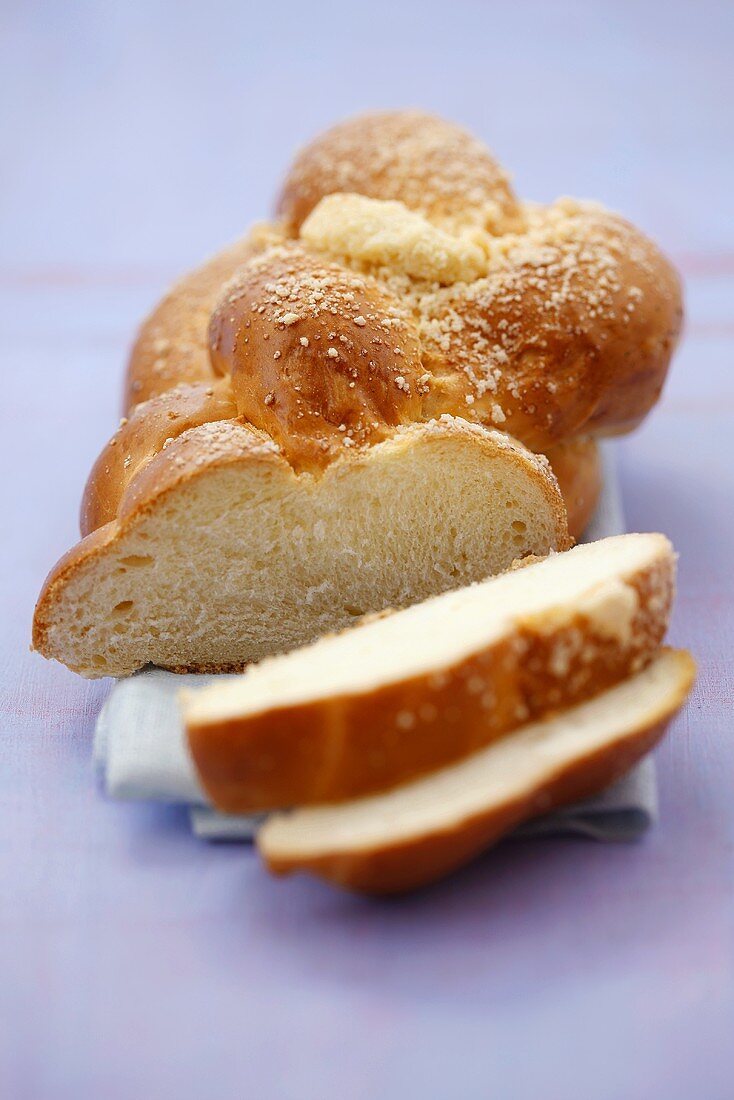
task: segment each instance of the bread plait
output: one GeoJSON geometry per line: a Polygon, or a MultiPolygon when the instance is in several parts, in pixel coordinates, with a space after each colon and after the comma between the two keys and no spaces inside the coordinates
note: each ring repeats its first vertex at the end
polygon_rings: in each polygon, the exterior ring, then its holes
{"type": "Polygon", "coordinates": [[[123,418],[118,430],[97,459],[86,484],[81,506],[80,527],[83,536],[115,519],[128,486],[142,468],[175,439],[188,430],[208,423],[233,419],[237,415],[229,379],[214,379],[211,383],[203,382],[179,385],[136,406],[128,418],[123,418]]]}
{"type": "Polygon", "coordinates": [[[215,377],[210,362],[207,339],[209,317],[221,294],[222,287],[242,263],[253,254],[249,240],[245,239],[226,249],[206,263],[177,282],[142,325],[132,348],[128,364],[123,408],[126,415],[137,405],[182,383],[211,382],[215,377]]]}
{"type": "Polygon", "coordinates": [[[238,412],[249,422],[267,431],[296,469],[323,465],[348,448],[376,442],[398,425],[421,420],[421,396],[425,386],[418,333],[410,317],[394,296],[370,278],[312,256],[297,246],[281,246],[268,251],[240,269],[212,315],[209,334],[213,369],[230,380],[238,412]]]}
{"type": "Polygon", "coordinates": [[[509,432],[542,453],[579,437],[626,432],[642,419],[658,397],[681,324],[681,288],[673,268],[649,240],[626,221],[597,204],[564,199],[546,206],[518,201],[492,154],[458,127],[420,112],[384,112],[344,122],[311,144],[295,160],[278,203],[281,223],[265,226],[182,281],[146,323],[131,358],[128,387],[138,401],[180,381],[211,380],[212,370],[235,381],[237,410],[249,421],[275,433],[298,464],[324,464],[340,454],[339,432],[348,446],[382,439],[386,430],[408,420],[429,420],[446,412],[509,432]],[[345,327],[333,300],[317,307],[318,282],[330,283],[344,304],[351,284],[361,279],[382,332],[357,334],[354,311],[345,327]],[[283,285],[286,262],[312,308],[304,328],[297,309],[269,310],[267,298],[294,290],[283,285]],[[401,374],[388,359],[396,356],[383,329],[390,324],[402,326],[407,352],[401,374]],[[363,372],[363,352],[379,369],[366,388],[345,370],[363,372]],[[290,332],[272,333],[261,311],[289,320],[290,332]],[[397,385],[382,395],[375,393],[388,371],[397,385]],[[306,329],[328,342],[325,351],[306,329]]]}
{"type": "Polygon", "coordinates": [[[503,429],[538,451],[581,434],[614,434],[632,428],[657,400],[681,323],[680,288],[674,271],[652,243],[625,220],[594,203],[561,200],[547,207],[525,207],[524,231],[495,236],[476,229],[453,238],[404,208],[402,225],[394,204],[335,194],[323,200],[328,216],[316,209],[301,228],[310,250],[376,278],[412,313],[420,336],[422,360],[428,376],[423,415],[426,419],[445,411],[503,429]],[[414,273],[421,270],[433,275],[422,278],[414,273]]]}
{"type": "Polygon", "coordinates": [[[136,405],[183,383],[210,382],[215,378],[209,355],[208,327],[211,314],[227,282],[243,263],[263,249],[280,240],[282,235],[274,225],[257,225],[245,237],[219,252],[179,280],[163,298],[139,329],[130,354],[126,373],[123,411],[127,416],[136,405]]]}
{"type": "MultiPolygon", "coordinates": [[[[243,479],[255,445],[273,444],[276,498],[288,471],[319,480],[335,466],[334,487],[352,467],[358,479],[372,450],[398,440],[394,453],[431,453],[434,426],[452,418],[452,448],[461,437],[470,457],[456,484],[467,484],[469,466],[489,486],[501,460],[508,462],[506,486],[519,469],[542,503],[535,525],[523,513],[493,525],[503,546],[515,518],[531,534],[520,552],[542,553],[568,545],[557,486],[547,467],[513,448],[497,451],[494,428],[508,433],[536,452],[556,451],[577,534],[588,517],[599,482],[593,442],[577,445],[578,440],[628,430],[646,413],[659,395],[680,325],[682,296],[675,272],[654,245],[626,221],[594,204],[562,200],[544,207],[518,201],[503,169],[482,144],[454,125],[418,112],[384,112],[342,124],[300,153],[286,179],[274,223],[260,227],[180,282],[144,323],[129,361],[125,423],[106,446],[90,477],[82,510],[82,531],[102,533],[59,566],[40,599],[34,636],[40,649],[60,654],[62,591],[80,565],[120,539],[128,502],[147,484],[184,485],[175,462],[185,463],[188,487],[211,478],[210,447],[214,436],[230,441],[243,479]]],[[[429,576],[404,590],[406,602],[444,589],[450,539],[438,538],[425,561],[429,576]]],[[[206,647],[187,658],[183,646],[143,647],[150,659],[188,667],[229,667],[228,657],[206,647]]],[[[127,670],[139,657],[118,661],[111,637],[108,648],[69,656],[74,668],[127,670]]],[[[495,569],[507,565],[506,554],[492,551],[454,565],[455,584],[480,578],[490,559],[495,569]]],[[[316,614],[308,628],[288,634],[289,645],[343,622],[342,604],[332,616],[316,614]]],[[[468,513],[455,529],[454,546],[489,522],[468,513]]],[[[378,507],[390,515],[388,542],[401,524],[397,503],[382,497],[378,507]]],[[[451,490],[441,478],[442,489],[424,512],[441,511],[451,490]]],[[[271,652],[261,621],[251,655],[271,652]]],[[[248,649],[238,641],[231,649],[234,668],[248,649]]],[[[144,500],[146,512],[154,507],[168,508],[159,494],[144,500]]],[[[483,507],[492,509],[503,495],[489,492],[483,507]]],[[[378,583],[373,610],[391,588],[378,583]]],[[[281,546],[261,553],[277,560],[281,546]]],[[[312,490],[311,481],[302,483],[304,500],[312,490]]],[[[375,509],[371,523],[385,522],[375,509]]],[[[423,488],[432,482],[422,469],[423,488]]]]}

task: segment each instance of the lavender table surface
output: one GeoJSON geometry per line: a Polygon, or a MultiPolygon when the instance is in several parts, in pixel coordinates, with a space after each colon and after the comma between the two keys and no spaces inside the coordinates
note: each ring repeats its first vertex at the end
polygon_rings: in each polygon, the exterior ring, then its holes
{"type": "Polygon", "coordinates": [[[734,649],[734,423],[733,14],[731,4],[394,2],[360,4],[90,3],[2,4],[0,228],[3,501],[0,744],[0,1094],[5,1098],[359,1098],[723,1100],[734,1095],[734,728],[731,654],[734,649]],[[370,106],[421,104],[461,120],[491,142],[528,196],[593,195],[624,211],[664,244],[687,277],[689,327],[662,405],[641,431],[618,446],[629,525],[668,532],[680,551],[680,591],[672,638],[695,652],[701,673],[694,698],[658,753],[662,822],[641,844],[609,847],[570,841],[508,843],[430,892],[389,904],[359,901],[307,880],[272,881],[242,847],[206,846],[192,839],[182,810],[110,803],[95,790],[90,763],[92,725],[110,684],[88,683],[28,652],[31,607],[47,567],[76,538],[75,511],[88,465],[115,423],[121,366],[133,326],[172,276],[265,214],[292,147],[335,118],[370,106]]]}

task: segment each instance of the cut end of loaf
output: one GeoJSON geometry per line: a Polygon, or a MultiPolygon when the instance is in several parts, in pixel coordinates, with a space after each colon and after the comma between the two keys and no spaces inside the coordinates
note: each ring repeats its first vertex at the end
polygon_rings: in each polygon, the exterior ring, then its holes
{"type": "Polygon", "coordinates": [[[329,468],[322,476],[296,475],[274,446],[237,421],[190,429],[166,448],[129,486],[117,521],[104,526],[79,544],[52,572],[38,601],[34,625],[34,647],[85,676],[124,676],[147,664],[200,671],[234,669],[346,626],[365,613],[407,604],[503,570],[516,557],[568,547],[565,511],[557,484],[546,463],[509,438],[447,416],[434,423],[406,427],[384,442],[329,468]]]}

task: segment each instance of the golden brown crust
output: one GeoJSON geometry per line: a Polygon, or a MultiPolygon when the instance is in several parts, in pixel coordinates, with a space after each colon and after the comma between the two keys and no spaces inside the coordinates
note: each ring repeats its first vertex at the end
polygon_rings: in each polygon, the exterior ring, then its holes
{"type": "MultiPolygon", "coordinates": [[[[56,563],[46,577],[35,606],[32,628],[32,649],[51,659],[54,655],[49,648],[49,634],[59,602],[63,595],[64,587],[78,569],[94,556],[102,553],[117,534],[118,526],[115,521],[97,528],[69,549],[56,563]]],[[[69,665],[72,671],[82,671],[69,665]]]]}
{"type": "Polygon", "coordinates": [[[265,464],[292,477],[292,472],[280,453],[277,445],[267,435],[237,419],[207,423],[188,430],[141,468],[136,476],[129,484],[120,501],[118,519],[121,525],[126,525],[152,509],[164,495],[196,479],[212,469],[237,464],[265,464]]]}
{"type": "Polygon", "coordinates": [[[214,370],[231,378],[238,411],[246,420],[268,432],[295,468],[322,466],[349,448],[379,441],[391,427],[420,419],[422,369],[417,331],[395,298],[369,278],[309,256],[297,246],[275,248],[244,267],[228,288],[211,319],[210,340],[214,370]]]}
{"type": "Polygon", "coordinates": [[[584,613],[557,623],[553,617],[522,621],[506,637],[437,674],[429,673],[391,682],[362,694],[324,698],[241,717],[202,722],[187,720],[188,745],[201,782],[215,806],[226,813],[242,813],[350,799],[398,785],[475,752],[524,723],[587,699],[643,667],[659,646],[667,628],[674,591],[674,560],[668,549],[657,560],[628,581],[636,597],[636,609],[628,629],[618,637],[584,613]]]}
{"type": "MultiPolygon", "coordinates": [[[[375,442],[399,422],[433,418],[446,412],[507,431],[539,452],[584,433],[611,434],[633,427],[658,398],[681,321],[680,290],[674,271],[646,238],[622,219],[594,205],[565,202],[534,211],[526,232],[498,238],[488,253],[485,276],[442,287],[344,257],[337,264],[307,242],[271,249],[243,267],[213,315],[210,334],[214,367],[222,375],[231,374],[239,413],[273,434],[295,465],[325,465],[346,445],[375,442]]],[[[429,236],[426,243],[445,261],[446,252],[429,236]]],[[[394,251],[396,230],[390,213],[388,221],[394,251]]]]}
{"type": "Polygon", "coordinates": [[[306,217],[324,196],[337,192],[351,192],[382,200],[398,200],[437,223],[447,223],[453,227],[473,225],[501,232],[516,225],[521,214],[506,174],[484,145],[458,126],[417,110],[369,113],[340,123],[319,136],[297,155],[289,172],[277,204],[277,213],[292,233],[297,233],[306,217]]]}
{"type": "Polygon", "coordinates": [[[610,746],[564,772],[547,785],[487,816],[479,816],[448,831],[353,855],[336,854],[310,858],[267,857],[268,870],[280,876],[303,870],[348,890],[371,895],[390,895],[416,889],[436,881],[469,862],[525,821],[558,808],[589,797],[608,786],[627,771],[657,743],[665,732],[669,719],[667,718],[618,745],[610,746]]]}
{"type": "MultiPolygon", "coordinates": [[[[344,294],[358,274],[372,274],[366,295],[380,321],[398,312],[404,323],[413,318],[409,357],[414,367],[422,359],[423,400],[409,407],[392,415],[390,401],[378,401],[374,419],[384,428],[404,417],[427,420],[446,411],[506,430],[537,451],[582,434],[613,434],[633,428],[657,400],[680,328],[682,312],[680,284],[672,267],[648,239],[623,219],[594,204],[562,200],[547,207],[518,204],[490,153],[461,129],[418,112],[387,112],[350,120],[319,138],[298,157],[284,189],[280,209],[287,225],[259,232],[224,252],[180,282],[144,324],[131,356],[128,383],[128,407],[183,382],[212,379],[206,329],[227,280],[255,254],[283,241],[283,232],[299,233],[303,219],[323,197],[349,191],[384,201],[385,212],[401,205],[438,223],[444,240],[458,242],[486,267],[484,274],[443,286],[408,276],[388,248],[393,265],[367,264],[358,256],[332,255],[340,271],[329,261],[329,248],[343,245],[309,236],[300,246],[311,254],[311,265],[298,250],[305,279],[337,279],[344,294]],[[502,213],[487,221],[489,208],[502,213]]],[[[229,323],[224,302],[211,328],[215,371],[239,376],[240,413],[276,428],[313,415],[317,432],[328,423],[314,449],[331,455],[330,439],[343,421],[331,424],[341,404],[355,412],[339,381],[350,349],[336,346],[338,357],[314,370],[315,345],[308,352],[292,330],[272,350],[253,338],[246,347],[243,315],[229,323]],[[285,378],[282,362],[271,387],[272,357],[279,351],[296,359],[295,378],[303,373],[312,390],[300,410],[289,385],[283,387],[290,400],[277,396],[285,378]],[[286,405],[278,416],[262,404],[272,394],[286,405]]],[[[241,280],[247,297],[263,297],[271,264],[274,283],[283,277],[283,250],[276,246],[270,261],[260,262],[241,280]]],[[[356,352],[369,351],[365,332],[356,342],[356,352]]],[[[436,246],[427,223],[424,250],[436,246]]],[[[352,339],[354,324],[336,335],[352,339]]],[[[295,433],[305,446],[309,429],[295,433]]]]}
{"type": "Polygon", "coordinates": [[[596,509],[603,483],[602,470],[598,444],[591,438],[566,441],[548,449],[546,455],[558,482],[567,509],[569,534],[573,540],[578,541],[587,527],[596,509]]]}
{"type": "Polygon", "coordinates": [[[594,205],[566,201],[536,211],[527,233],[507,237],[493,255],[486,278],[420,294],[416,300],[425,366],[437,377],[425,410],[430,414],[439,409],[493,423],[540,452],[561,441],[583,434],[615,434],[633,428],[658,399],[680,329],[682,314],[680,284],[673,268],[649,240],[623,219],[594,205]]]}
{"type": "MultiPolygon", "coordinates": [[[[375,277],[412,310],[419,330],[423,363],[432,376],[422,415],[428,418],[446,411],[500,427],[538,451],[580,434],[616,434],[633,428],[657,401],[681,326],[681,287],[675,271],[654,245],[627,221],[595,204],[561,200],[546,207],[517,203],[489,151],[458,128],[418,112],[386,112],[349,120],[318,138],[297,157],[278,205],[291,233],[305,235],[307,247],[375,277]],[[472,251],[473,275],[444,286],[409,275],[426,268],[413,262],[432,249],[436,260],[444,261],[447,240],[472,251]],[[400,238],[396,236],[396,211],[401,203],[441,229],[443,244],[427,223],[423,242],[416,240],[416,219],[405,229],[404,245],[410,252],[411,263],[400,262],[400,238]],[[355,220],[361,211],[346,192],[383,201],[384,225],[377,224],[380,203],[366,204],[363,228],[329,225],[329,218],[343,218],[346,204],[355,220]],[[315,235],[310,229],[319,201],[332,202],[315,235]],[[486,211],[494,203],[501,214],[487,222],[486,211]],[[484,274],[475,269],[484,251],[484,274]]],[[[427,267],[443,271],[445,261],[427,267]]]]}
{"type": "Polygon", "coordinates": [[[128,419],[124,417],[118,430],[98,457],[88,479],[81,506],[80,527],[83,536],[116,518],[126,488],[143,467],[172,441],[189,429],[209,422],[233,419],[237,411],[231,395],[229,379],[219,379],[211,383],[181,384],[135,407],[128,419]]]}
{"type": "Polygon", "coordinates": [[[126,377],[123,410],[126,415],[139,403],[163,393],[181,383],[212,382],[215,376],[210,363],[207,333],[210,317],[224,286],[241,265],[276,238],[275,227],[257,227],[247,236],[221,251],[178,281],[164,297],[141,326],[130,354],[126,377]]]}
{"type": "Polygon", "coordinates": [[[470,861],[524,821],[594,795],[624,774],[662,738],[670,720],[685,701],[695,678],[695,663],[686,651],[677,651],[681,672],[676,692],[653,719],[633,726],[617,739],[594,752],[580,755],[578,759],[558,770],[544,782],[522,796],[458,822],[455,826],[362,851],[335,852],[313,857],[276,855],[258,845],[270,871],[280,875],[305,871],[349,890],[372,895],[386,895],[400,893],[432,883],[470,861]]]}
{"type": "Polygon", "coordinates": [[[348,121],[319,138],[297,158],[280,200],[284,226],[264,227],[181,281],[143,326],[130,360],[127,402],[131,405],[180,383],[231,376],[239,415],[272,433],[296,468],[324,466],[347,447],[376,442],[406,420],[429,420],[445,412],[505,430],[539,452],[584,435],[612,434],[631,429],[657,400],[681,324],[681,289],[674,270],[651,242],[625,220],[595,204],[561,200],[546,207],[517,203],[498,165],[482,145],[459,128],[419,112],[386,112],[348,121]],[[464,278],[461,264],[444,286],[405,272],[447,269],[446,247],[452,243],[473,260],[464,278]],[[314,206],[350,190],[357,194],[316,226],[314,206]],[[360,217],[359,201],[370,207],[354,233],[345,235],[329,218],[360,217]],[[411,211],[408,238],[400,238],[400,210],[411,211]],[[283,235],[302,230],[306,237],[289,245],[283,235]],[[358,239],[364,247],[352,255],[340,254],[358,239]],[[412,264],[401,263],[401,247],[411,250],[412,264]]]}

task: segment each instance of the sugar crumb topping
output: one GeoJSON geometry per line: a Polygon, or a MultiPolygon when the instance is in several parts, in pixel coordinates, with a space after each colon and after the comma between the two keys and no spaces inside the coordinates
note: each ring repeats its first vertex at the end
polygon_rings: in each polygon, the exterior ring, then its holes
{"type": "Polygon", "coordinates": [[[326,196],[314,209],[301,227],[301,237],[311,248],[351,262],[377,268],[386,267],[398,273],[446,284],[472,280],[486,273],[487,257],[478,242],[469,232],[453,235],[430,223],[426,218],[399,202],[372,199],[362,195],[337,193],[326,196]]]}

